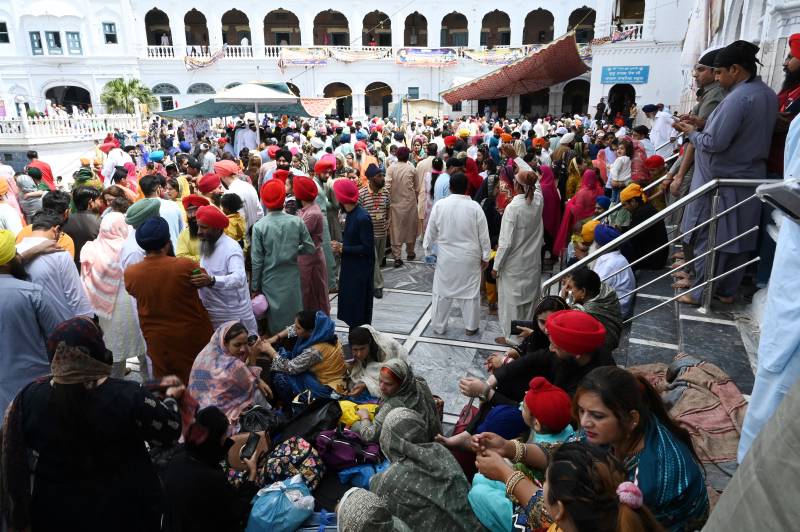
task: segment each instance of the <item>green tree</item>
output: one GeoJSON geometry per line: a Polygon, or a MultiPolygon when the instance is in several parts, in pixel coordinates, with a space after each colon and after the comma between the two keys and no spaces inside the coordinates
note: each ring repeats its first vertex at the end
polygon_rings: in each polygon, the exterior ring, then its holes
{"type": "Polygon", "coordinates": [[[122,78],[118,78],[110,81],[106,84],[100,96],[101,101],[109,112],[134,113],[134,99],[138,99],[141,104],[145,104],[152,108],[156,105],[157,101],[151,90],[137,79],[126,80],[122,78]]]}

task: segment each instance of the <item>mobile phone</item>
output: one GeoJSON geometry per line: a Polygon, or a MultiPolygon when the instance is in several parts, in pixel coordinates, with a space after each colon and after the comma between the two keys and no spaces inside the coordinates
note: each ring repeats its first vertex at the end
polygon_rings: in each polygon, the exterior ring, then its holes
{"type": "Polygon", "coordinates": [[[196,268],[191,271],[192,275],[196,275],[201,273],[201,269],[200,268],[196,268]]]}
{"type": "Polygon", "coordinates": [[[258,446],[260,438],[259,434],[255,432],[251,432],[249,435],[247,440],[243,447],[240,450],[239,456],[242,461],[248,460],[252,457],[256,450],[258,446]]]}
{"type": "Polygon", "coordinates": [[[521,327],[533,329],[533,322],[526,320],[511,320],[511,335],[517,335],[521,334],[520,326],[521,327]]]}

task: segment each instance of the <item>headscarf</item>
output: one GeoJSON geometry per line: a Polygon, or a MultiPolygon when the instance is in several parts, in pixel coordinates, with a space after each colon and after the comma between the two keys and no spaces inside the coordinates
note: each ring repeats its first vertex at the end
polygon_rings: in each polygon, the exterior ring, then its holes
{"type": "Polygon", "coordinates": [[[286,193],[285,190],[285,186],[280,180],[272,179],[263,184],[260,194],[260,199],[267,208],[273,210],[283,206],[286,193]]]}
{"type": "Polygon", "coordinates": [[[605,210],[607,210],[610,206],[611,199],[605,195],[601,195],[596,197],[596,205],[602,206],[601,207],[605,210]]]}
{"type": "Polygon", "coordinates": [[[191,369],[187,390],[198,403],[200,407],[217,406],[225,414],[232,424],[236,423],[242,411],[252,404],[261,370],[258,366],[249,367],[245,361],[228,353],[225,347],[224,340],[226,334],[237,321],[228,321],[217,328],[208,343],[196,357],[191,369]]]}
{"type": "Polygon", "coordinates": [[[591,220],[583,224],[581,231],[581,236],[584,242],[589,243],[594,241],[594,235],[595,227],[601,223],[596,220],[591,220]]]}
{"type": "Polygon", "coordinates": [[[198,208],[196,212],[196,218],[197,222],[209,227],[216,229],[223,230],[227,228],[230,222],[229,218],[221,211],[217,207],[210,205],[206,205],[198,208]]]}
{"type": "Polygon", "coordinates": [[[572,232],[573,226],[580,221],[585,219],[593,215],[595,210],[596,198],[604,193],[603,187],[600,183],[596,173],[591,169],[587,169],[583,174],[581,183],[577,192],[566,204],[564,214],[560,228],[554,244],[553,252],[555,256],[559,256],[566,247],[569,236],[572,232]]]}
{"type": "Polygon", "coordinates": [[[318,189],[315,182],[310,178],[302,176],[298,176],[293,179],[293,193],[297,200],[309,202],[314,201],[318,194],[318,189]]]}
{"type": "Polygon", "coordinates": [[[434,437],[441,432],[441,423],[429,388],[424,378],[415,376],[412,369],[406,360],[398,358],[388,359],[380,369],[387,369],[397,376],[400,382],[400,387],[394,395],[385,398],[381,408],[387,408],[391,409],[400,407],[409,408],[419,413],[427,424],[428,437],[427,441],[433,441],[434,437]]]}
{"type": "Polygon", "coordinates": [[[318,343],[334,341],[337,337],[335,330],[335,322],[326,314],[322,311],[317,311],[315,315],[315,321],[314,328],[309,338],[303,339],[298,338],[290,353],[281,347],[279,352],[282,357],[289,359],[293,359],[299,355],[308,348],[318,343]]]}
{"type": "Polygon", "coordinates": [[[97,238],[86,243],[81,250],[80,256],[81,270],[81,276],[89,301],[97,315],[105,319],[111,319],[118,291],[122,281],[124,272],[119,260],[122,247],[128,236],[129,228],[122,213],[111,212],[102,219],[97,238]]]}
{"type": "MultiPolygon", "coordinates": [[[[72,348],[80,347],[86,355],[98,361],[107,361],[106,366],[110,366],[113,357],[106,347],[103,338],[103,333],[91,319],[84,317],[76,317],[65,321],[58,325],[50,334],[47,339],[46,346],[48,357],[52,363],[60,345],[72,348]]],[[[88,382],[88,380],[82,380],[79,382],[88,382]]]]}
{"type": "Polygon", "coordinates": [[[16,245],[15,236],[13,232],[7,229],[0,230],[0,266],[7,264],[16,256],[16,245]]]}
{"type": "Polygon", "coordinates": [[[136,228],[137,228],[147,220],[153,217],[158,216],[160,208],[160,201],[156,198],[146,198],[136,202],[126,211],[125,215],[126,223],[136,228]]]}
{"type": "Polygon", "coordinates": [[[224,458],[233,441],[228,439],[223,442],[221,437],[229,431],[229,422],[224,413],[217,406],[211,406],[202,409],[197,412],[195,420],[187,429],[185,443],[185,447],[189,454],[207,465],[218,468],[220,463],[224,458]]]}
{"type": "Polygon", "coordinates": [[[371,492],[362,488],[353,487],[349,489],[342,497],[338,505],[337,518],[338,532],[406,532],[411,530],[400,519],[392,516],[385,500],[371,492]]]}
{"type": "Polygon", "coordinates": [[[238,165],[233,161],[229,160],[222,160],[214,163],[214,173],[219,176],[225,177],[238,175],[240,173],[240,169],[238,165]]]}
{"type": "Polygon", "coordinates": [[[395,408],[387,416],[380,435],[380,448],[391,463],[388,469],[373,476],[370,482],[370,491],[386,500],[390,512],[399,517],[413,530],[428,531],[442,530],[455,531],[471,531],[483,529],[468,503],[469,484],[463,472],[451,453],[439,443],[431,442],[426,429],[426,422],[418,412],[407,408],[395,408]]]}
{"type": "Polygon", "coordinates": [[[188,209],[191,207],[201,208],[199,207],[210,205],[210,200],[206,197],[194,194],[190,194],[181,199],[184,209],[188,209]]]}
{"type": "Polygon", "coordinates": [[[4,196],[8,193],[9,189],[9,185],[7,181],[4,179],[0,179],[0,196],[4,196]]]}
{"type": "Polygon", "coordinates": [[[334,182],[333,187],[334,193],[336,198],[339,203],[347,203],[354,204],[358,203],[358,190],[355,184],[350,179],[339,179],[334,182]]]}
{"type": "Polygon", "coordinates": [[[538,174],[534,171],[519,171],[515,176],[516,183],[522,186],[526,201],[530,205],[533,199],[535,192],[535,186],[538,176],[538,174]]]}
{"type": "Polygon", "coordinates": [[[560,198],[554,175],[550,166],[544,165],[539,166],[540,173],[540,177],[539,181],[544,201],[543,206],[542,218],[544,229],[554,239],[558,231],[561,217],[561,207],[560,198]]]}
{"type": "Polygon", "coordinates": [[[471,196],[480,188],[483,182],[483,178],[480,176],[480,172],[476,162],[474,159],[467,157],[465,163],[464,172],[467,178],[468,186],[467,194],[471,196]]]}

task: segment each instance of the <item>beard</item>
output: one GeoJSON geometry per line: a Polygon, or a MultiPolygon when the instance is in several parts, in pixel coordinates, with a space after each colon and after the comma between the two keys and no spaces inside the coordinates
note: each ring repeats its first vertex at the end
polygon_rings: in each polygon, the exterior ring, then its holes
{"type": "Polygon", "coordinates": [[[796,71],[791,71],[784,67],[784,71],[785,75],[784,80],[781,87],[781,91],[791,90],[800,85],[800,70],[796,71]]]}
{"type": "Polygon", "coordinates": [[[28,281],[29,277],[27,273],[21,260],[17,256],[8,263],[10,271],[9,272],[13,277],[19,280],[28,281]]]}
{"type": "Polygon", "coordinates": [[[223,193],[216,193],[211,195],[211,200],[214,205],[218,207],[219,207],[221,203],[221,199],[223,195],[223,193]]]}
{"type": "Polygon", "coordinates": [[[198,224],[196,220],[197,219],[193,217],[191,218],[187,218],[188,224],[189,233],[191,238],[196,238],[198,234],[198,224]]]}
{"type": "Polygon", "coordinates": [[[200,241],[200,251],[202,256],[210,256],[213,252],[215,248],[217,242],[221,236],[223,232],[219,230],[220,231],[213,234],[208,234],[208,236],[200,241]]]}

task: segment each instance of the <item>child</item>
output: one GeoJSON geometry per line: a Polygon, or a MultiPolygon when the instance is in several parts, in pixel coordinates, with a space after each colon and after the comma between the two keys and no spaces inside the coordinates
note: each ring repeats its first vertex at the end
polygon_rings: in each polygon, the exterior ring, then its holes
{"type": "Polygon", "coordinates": [[[618,203],[620,191],[631,183],[631,159],[633,156],[633,145],[630,141],[624,140],[619,143],[616,152],[617,156],[610,168],[609,177],[611,181],[612,195],[612,203],[618,203]]]}
{"type": "Polygon", "coordinates": [[[245,221],[239,211],[243,205],[242,199],[236,193],[227,193],[222,196],[221,203],[222,212],[229,218],[229,224],[224,233],[238,242],[244,249],[245,245],[246,226],[245,221]]]}

